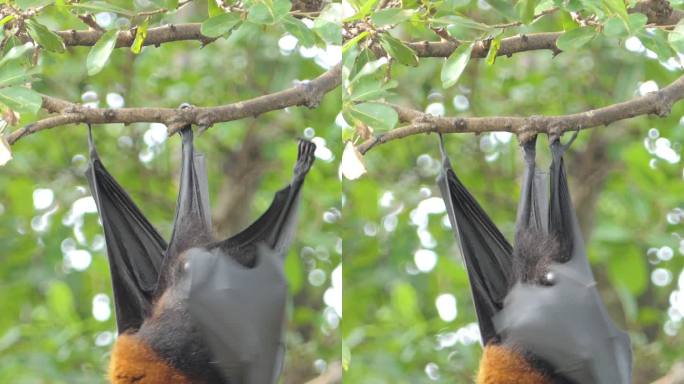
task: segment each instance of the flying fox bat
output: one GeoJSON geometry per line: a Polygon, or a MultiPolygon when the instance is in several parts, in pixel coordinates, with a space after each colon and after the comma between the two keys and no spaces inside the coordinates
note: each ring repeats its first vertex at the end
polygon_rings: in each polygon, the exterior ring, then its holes
{"type": "Polygon", "coordinates": [[[443,138],[439,135],[443,166],[438,181],[451,223],[463,255],[480,328],[482,342],[485,348],[478,375],[478,384],[511,384],[515,383],[538,384],[629,384],[631,380],[631,351],[629,336],[615,326],[606,311],[596,288],[569,193],[562,155],[569,146],[561,144],[559,138],[551,138],[552,162],[548,176],[536,168],[536,138],[522,145],[526,166],[516,220],[515,246],[512,247],[456,175],[445,152],[443,138]]]}
{"type": "Polygon", "coordinates": [[[243,231],[221,242],[212,237],[207,178],[203,156],[193,150],[193,132],[189,126],[182,130],[182,170],[173,231],[169,244],[164,240],[103,165],[95,148],[91,129],[89,133],[90,165],[86,173],[101,219],[105,235],[116,309],[116,319],[119,336],[113,348],[108,375],[111,382],[117,384],[192,384],[269,384],[277,382],[284,354],[283,335],[287,287],[283,272],[284,259],[294,234],[300,192],[306,176],[314,161],[315,144],[301,140],[291,183],[276,193],[273,201],[265,213],[243,231]]]}

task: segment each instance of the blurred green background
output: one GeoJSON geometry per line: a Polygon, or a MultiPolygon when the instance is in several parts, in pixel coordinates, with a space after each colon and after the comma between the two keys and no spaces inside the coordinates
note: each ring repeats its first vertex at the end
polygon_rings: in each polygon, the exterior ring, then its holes
{"type": "MultiPolygon", "coordinates": [[[[440,168],[438,137],[420,134],[374,147],[364,156],[368,173],[358,180],[344,182],[344,296],[343,347],[351,362],[344,379],[351,383],[472,383],[481,352],[475,315],[459,247],[450,228],[435,180],[440,168]]],[[[684,103],[678,103],[668,118],[641,117],[582,132],[566,155],[574,203],[579,216],[601,294],[615,322],[630,332],[634,350],[634,384],[649,383],[665,374],[674,363],[684,359],[684,240],[684,183],[681,156],[684,133],[684,103]]],[[[488,65],[485,60],[471,60],[456,86],[444,90],[439,78],[443,59],[422,57],[417,68],[386,64],[376,71],[381,79],[389,72],[399,86],[383,100],[443,116],[518,116],[568,114],[620,102],[666,86],[681,75],[681,67],[666,49],[659,59],[636,37],[613,38],[600,34],[582,48],[555,56],[549,51],[522,52],[488,65]]],[[[446,135],[447,147],[457,174],[510,240],[512,236],[522,168],[517,140],[508,133],[446,135]]],[[[443,2],[475,20],[490,24],[504,22],[484,1],[443,2]]],[[[569,19],[559,13],[543,18],[531,27],[509,28],[503,36],[542,31],[562,31],[569,19]]],[[[391,30],[394,36],[404,41],[435,40],[434,34],[421,23],[406,22],[391,30]]],[[[546,136],[538,142],[538,162],[543,168],[549,164],[546,136]]]]}
{"type": "MultiPolygon", "coordinates": [[[[83,171],[87,165],[87,128],[83,125],[57,128],[27,137],[12,148],[14,159],[0,170],[0,243],[3,247],[0,275],[0,383],[104,383],[110,348],[115,336],[112,295],[102,233],[83,171]]],[[[299,230],[287,260],[286,271],[292,297],[289,306],[288,353],[282,382],[299,384],[319,375],[328,365],[339,361],[341,294],[341,242],[337,228],[341,191],[336,165],[339,131],[334,122],[340,105],[339,92],[332,91],[315,110],[292,108],[215,126],[195,138],[196,148],[206,154],[215,229],[220,236],[228,236],[246,226],[267,208],[275,192],[289,182],[297,151],[297,138],[306,137],[318,143],[317,159],[303,189],[299,230]]],[[[70,48],[65,55],[42,51],[38,65],[39,73],[32,87],[39,92],[76,102],[88,102],[101,107],[142,106],[178,107],[183,101],[199,106],[210,106],[239,101],[284,89],[323,73],[336,59],[323,48],[303,48],[279,26],[265,27],[251,25],[201,49],[199,42],[179,42],[144,48],[139,56],[124,48],[116,49],[103,71],[90,78],[86,71],[87,47],[70,48]]],[[[174,215],[180,155],[179,136],[166,138],[165,127],[157,124],[94,125],[94,136],[104,163],[161,233],[168,239],[174,215]]],[[[185,6],[180,12],[157,17],[153,23],[199,22],[207,18],[206,1],[185,6]]],[[[49,8],[38,20],[53,29],[85,28],[79,20],[49,8]]],[[[127,20],[107,11],[95,15],[102,26],[126,25],[127,20]]],[[[150,2],[120,2],[121,7],[159,8],[150,2]]],[[[21,125],[37,120],[33,114],[21,114],[21,125]]]]}

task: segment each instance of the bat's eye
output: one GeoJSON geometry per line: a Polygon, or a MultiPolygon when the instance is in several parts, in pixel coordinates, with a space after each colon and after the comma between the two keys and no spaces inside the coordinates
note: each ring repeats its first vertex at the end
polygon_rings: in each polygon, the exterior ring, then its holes
{"type": "Polygon", "coordinates": [[[542,277],[540,283],[543,285],[550,286],[554,285],[556,281],[556,277],[554,273],[552,272],[548,272],[543,276],[542,277]]]}
{"type": "Polygon", "coordinates": [[[183,265],[182,268],[183,272],[188,272],[190,269],[191,265],[190,261],[186,261],[183,265]]]}

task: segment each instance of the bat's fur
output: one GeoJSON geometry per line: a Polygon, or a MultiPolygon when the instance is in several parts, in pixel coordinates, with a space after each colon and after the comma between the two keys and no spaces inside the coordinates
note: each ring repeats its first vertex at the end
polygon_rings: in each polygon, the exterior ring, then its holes
{"type": "Polygon", "coordinates": [[[558,256],[561,251],[559,242],[554,236],[548,235],[532,229],[520,229],[516,234],[516,242],[514,250],[513,263],[513,272],[514,276],[513,283],[520,281],[524,283],[549,285],[549,282],[546,280],[550,265],[554,260],[558,260],[558,256]]]}
{"type": "Polygon", "coordinates": [[[114,384],[165,384],[169,383],[184,384],[193,384],[193,381],[179,371],[171,367],[148,346],[137,337],[130,334],[124,334],[119,336],[113,349],[108,375],[110,382],[114,384]]]}
{"type": "Polygon", "coordinates": [[[513,348],[505,346],[489,344],[484,350],[477,376],[476,384],[552,384],[553,382],[551,378],[534,367],[529,362],[520,352],[513,348]]]}

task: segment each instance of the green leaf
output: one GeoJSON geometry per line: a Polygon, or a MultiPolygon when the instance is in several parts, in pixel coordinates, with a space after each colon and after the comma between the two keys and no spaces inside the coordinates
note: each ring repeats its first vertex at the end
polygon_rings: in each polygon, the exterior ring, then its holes
{"type": "Polygon", "coordinates": [[[129,17],[134,17],[135,13],[126,9],[116,6],[104,1],[89,1],[91,2],[69,3],[68,6],[75,9],[80,10],[91,12],[110,12],[129,17]]]}
{"type": "Polygon", "coordinates": [[[0,20],[0,26],[2,26],[13,19],[14,19],[15,16],[13,15],[8,15],[1,19],[0,20]]]}
{"type": "Polygon", "coordinates": [[[42,104],[42,98],[40,94],[28,88],[17,86],[11,86],[13,87],[0,88],[0,102],[13,110],[26,111],[33,113],[37,112],[40,108],[42,104]]]}
{"type": "Polygon", "coordinates": [[[104,33],[96,43],[90,50],[86,60],[86,64],[88,75],[92,76],[98,73],[103,69],[116,45],[118,30],[111,30],[104,33]]]}
{"type": "Polygon", "coordinates": [[[383,84],[382,80],[369,77],[364,77],[363,79],[353,84],[351,91],[350,99],[357,102],[376,100],[386,96],[389,89],[396,88],[398,83],[395,79],[383,84]]]}
{"type": "MultiPolygon", "coordinates": [[[[52,2],[51,0],[15,0],[16,5],[17,5],[23,10],[28,10],[28,8],[35,8],[41,6],[46,5],[52,2]]],[[[12,2],[6,1],[0,1],[0,3],[10,3],[12,2]]]]}
{"type": "Polygon", "coordinates": [[[5,67],[0,73],[0,86],[8,86],[17,85],[29,82],[31,79],[32,71],[26,71],[21,65],[17,64],[12,64],[5,67]]]}
{"type": "Polygon", "coordinates": [[[65,52],[65,46],[62,38],[43,25],[32,19],[29,19],[26,23],[30,35],[34,41],[46,50],[61,53],[65,52]]]}
{"type": "Polygon", "coordinates": [[[16,60],[24,56],[25,53],[34,49],[31,46],[22,44],[23,45],[18,45],[11,48],[0,60],[0,67],[1,67],[8,63],[16,60]]]}
{"type": "Polygon", "coordinates": [[[657,54],[659,60],[666,61],[677,54],[673,50],[670,43],[669,44],[667,35],[663,30],[656,29],[650,33],[642,32],[637,35],[644,46],[657,54]]]}
{"type": "Polygon", "coordinates": [[[398,312],[401,318],[410,321],[419,316],[418,299],[417,294],[413,286],[407,283],[402,282],[397,284],[392,288],[391,297],[392,306],[396,312],[398,312]]]}
{"type": "Polygon", "coordinates": [[[378,0],[366,0],[363,4],[362,6],[357,8],[358,9],[357,13],[350,17],[344,20],[346,22],[363,19],[365,17],[369,14],[370,14],[378,0]]]}
{"type": "Polygon", "coordinates": [[[396,111],[392,108],[386,105],[377,103],[361,103],[363,104],[352,105],[349,112],[352,117],[364,123],[372,128],[380,130],[388,130],[394,128],[398,121],[398,116],[396,111]]]}
{"type": "Polygon", "coordinates": [[[559,49],[563,51],[569,51],[577,49],[581,47],[587,43],[591,40],[596,36],[596,32],[594,28],[590,27],[581,27],[566,32],[558,38],[556,44],[559,49]]]}
{"type": "Polygon", "coordinates": [[[342,366],[344,370],[345,371],[349,370],[350,365],[351,361],[351,351],[347,344],[343,340],[342,342],[341,356],[342,360],[342,366]]]}
{"type": "Polygon", "coordinates": [[[603,28],[603,35],[610,37],[624,37],[628,36],[628,32],[626,28],[625,29],[625,24],[620,18],[616,17],[612,17],[605,22],[603,28]]]}
{"type": "Polygon", "coordinates": [[[211,18],[212,17],[217,16],[224,13],[223,9],[220,8],[216,0],[208,0],[207,3],[208,16],[211,18]]]}
{"type": "Polygon", "coordinates": [[[518,15],[511,1],[509,0],[484,0],[497,11],[505,17],[511,20],[517,19],[518,15]]]}
{"type": "Polygon", "coordinates": [[[272,4],[268,4],[265,2],[256,3],[249,8],[249,13],[247,19],[248,20],[257,24],[270,25],[275,23],[282,19],[288,13],[291,8],[291,4],[290,0],[275,0],[272,4]]]}
{"type": "Polygon", "coordinates": [[[201,25],[200,31],[204,36],[211,37],[218,37],[223,35],[227,36],[241,21],[241,17],[240,13],[234,12],[229,13],[223,13],[205,20],[201,25]]]}
{"type": "Polygon", "coordinates": [[[500,50],[501,42],[501,36],[491,40],[489,50],[486,59],[487,64],[489,65],[493,65],[495,63],[497,56],[499,48],[500,50]]]}
{"type": "Polygon", "coordinates": [[[377,26],[394,25],[399,24],[412,18],[416,14],[416,10],[397,8],[390,8],[386,9],[383,9],[371,15],[371,19],[373,23],[377,26]]]}
{"type": "Polygon", "coordinates": [[[430,21],[432,26],[445,26],[450,36],[460,40],[468,40],[479,39],[485,34],[491,33],[493,29],[488,25],[469,19],[469,18],[457,15],[451,15],[447,16],[441,17],[430,21]]]}
{"type": "Polygon", "coordinates": [[[360,68],[352,78],[349,83],[352,84],[360,79],[365,76],[369,76],[377,73],[378,70],[386,65],[387,65],[387,60],[383,59],[374,60],[369,56],[364,55],[364,52],[361,52],[355,64],[355,68],[360,67],[360,68]],[[358,61],[364,61],[363,65],[358,61]]]}
{"type": "Polygon", "coordinates": [[[72,321],[76,317],[74,297],[70,287],[65,282],[56,280],[49,285],[47,292],[47,301],[51,311],[57,315],[58,319],[67,322],[72,321]]]}
{"type": "Polygon", "coordinates": [[[624,0],[600,0],[604,8],[615,14],[623,20],[627,22],[628,15],[624,0]]]}
{"type": "Polygon", "coordinates": [[[411,66],[417,66],[419,62],[416,54],[414,51],[399,40],[395,38],[388,33],[383,33],[381,36],[381,44],[384,50],[393,58],[398,62],[404,65],[411,66]]]}
{"type": "Polygon", "coordinates": [[[538,0],[520,0],[517,5],[518,9],[519,16],[522,22],[526,24],[531,23],[534,19],[535,14],[535,10],[538,0]]]}
{"type": "Polygon", "coordinates": [[[317,41],[315,33],[310,29],[304,23],[298,19],[290,15],[286,15],[283,19],[283,25],[286,31],[292,35],[297,38],[300,44],[305,47],[311,47],[315,45],[317,41]]]}
{"type": "Polygon", "coordinates": [[[147,32],[149,24],[149,20],[147,17],[144,22],[137,26],[135,38],[133,43],[131,46],[131,51],[136,54],[140,53],[144,42],[147,36],[147,32]]]}
{"type": "Polygon", "coordinates": [[[636,249],[630,248],[625,248],[624,251],[619,253],[619,257],[612,257],[607,265],[608,267],[608,273],[611,280],[615,285],[623,285],[634,295],[640,295],[646,289],[648,282],[648,276],[646,260],[636,249]]]}
{"type": "Polygon", "coordinates": [[[349,49],[353,47],[369,35],[369,31],[364,31],[359,34],[345,43],[342,48],[342,53],[344,53],[349,49]]]}
{"type": "Polygon", "coordinates": [[[684,23],[680,22],[675,28],[675,29],[671,31],[668,37],[668,41],[671,47],[680,54],[684,54],[684,23]]]}
{"type": "Polygon", "coordinates": [[[469,62],[474,44],[460,44],[444,63],[441,72],[441,80],[444,88],[448,88],[454,85],[458,80],[469,62]]]}
{"type": "Polygon", "coordinates": [[[340,3],[331,3],[325,7],[318,17],[314,21],[314,31],[325,41],[332,44],[340,45],[342,42],[342,26],[341,28],[342,21],[341,17],[343,9],[340,3]]]}
{"type": "Polygon", "coordinates": [[[639,13],[633,13],[628,15],[627,22],[630,32],[634,34],[644,29],[648,21],[648,19],[646,15],[639,13]]]}
{"type": "Polygon", "coordinates": [[[357,75],[361,72],[367,63],[371,62],[376,59],[373,53],[367,48],[362,49],[356,57],[352,64],[347,77],[352,79],[351,82],[352,82],[356,79],[357,75]]]}

